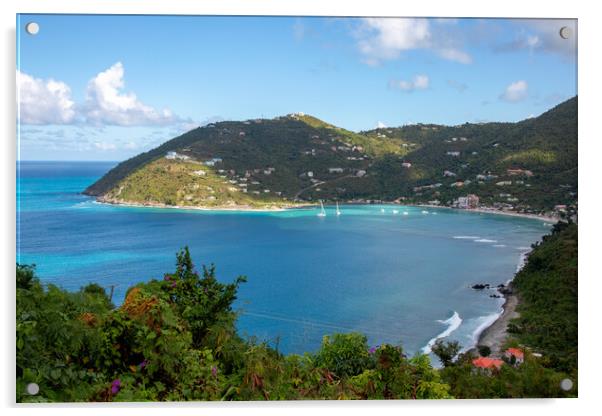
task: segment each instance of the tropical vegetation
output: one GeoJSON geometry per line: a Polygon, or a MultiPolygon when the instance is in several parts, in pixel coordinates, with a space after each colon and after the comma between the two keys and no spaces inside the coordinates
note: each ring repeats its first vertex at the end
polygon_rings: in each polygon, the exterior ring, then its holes
{"type": "Polygon", "coordinates": [[[525,363],[509,362],[498,370],[483,371],[472,366],[476,351],[457,355],[461,347],[456,343],[439,342],[432,348],[443,367],[434,368],[428,355],[409,356],[400,345],[370,345],[365,335],[358,333],[340,333],[324,336],[320,349],[302,355],[282,353],[274,346],[257,339],[243,339],[236,331],[236,312],[233,308],[239,286],[247,280],[242,275],[229,284],[217,278],[215,265],[196,267],[187,248],[177,254],[175,270],[129,289],[122,305],[115,306],[100,285],[90,284],[75,292],[66,291],[52,284],[45,284],[36,276],[35,265],[16,265],[16,394],[18,402],[238,400],[372,399],[516,398],[521,397],[576,397],[577,389],[562,390],[559,383],[566,378],[577,381],[577,225],[570,223],[558,223],[552,233],[535,246],[524,269],[517,275],[514,288],[520,298],[520,318],[513,323],[508,344],[525,349],[525,363]],[[27,387],[33,383],[40,387],[38,394],[29,394],[27,387]]]}
{"type": "Polygon", "coordinates": [[[114,202],[152,203],[168,205],[218,206],[222,203],[245,206],[265,206],[266,202],[277,205],[321,200],[334,201],[404,201],[410,203],[433,203],[450,207],[459,196],[475,193],[483,206],[529,213],[550,213],[560,205],[576,207],[578,195],[577,170],[577,97],[573,97],[539,116],[514,123],[467,123],[455,126],[418,124],[356,132],[332,125],[312,116],[298,113],[272,119],[220,122],[197,128],[119,164],[84,192],[114,202]],[[208,172],[205,182],[213,179],[216,186],[237,189],[221,200],[207,200],[205,196],[191,191],[200,179],[191,174],[182,176],[182,159],[166,161],[167,152],[173,152],[187,160],[187,170],[203,164],[208,172]],[[158,165],[169,165],[163,170],[156,169],[158,165]]]}

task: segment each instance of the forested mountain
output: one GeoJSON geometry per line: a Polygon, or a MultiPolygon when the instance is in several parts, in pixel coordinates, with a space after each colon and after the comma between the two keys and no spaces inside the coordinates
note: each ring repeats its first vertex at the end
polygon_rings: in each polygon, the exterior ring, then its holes
{"type": "Polygon", "coordinates": [[[280,205],[316,200],[365,201],[396,201],[452,205],[455,199],[466,194],[478,195],[482,205],[525,212],[551,211],[556,205],[575,205],[577,200],[577,96],[539,116],[515,123],[464,124],[456,126],[420,124],[355,133],[301,113],[270,119],[219,122],[195,129],[120,164],[86,190],[86,194],[100,197],[106,201],[188,206],[247,206],[280,205]]]}

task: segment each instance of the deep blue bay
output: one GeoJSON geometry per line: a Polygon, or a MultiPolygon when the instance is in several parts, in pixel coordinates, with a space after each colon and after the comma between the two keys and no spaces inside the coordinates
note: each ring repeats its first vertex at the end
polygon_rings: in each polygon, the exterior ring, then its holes
{"type": "Polygon", "coordinates": [[[107,162],[21,162],[18,168],[17,199],[17,262],[35,263],[41,280],[73,291],[90,282],[97,282],[106,288],[116,284],[114,302],[121,303],[129,286],[173,270],[177,250],[188,244],[196,265],[215,263],[219,280],[227,282],[244,273],[249,281],[242,285],[235,307],[241,313],[238,326],[241,333],[277,344],[281,351],[300,353],[317,349],[323,335],[335,332],[361,331],[367,335],[371,345],[401,342],[408,353],[412,354],[422,349],[431,339],[445,332],[466,347],[471,346],[479,332],[499,314],[503,300],[489,297],[490,292],[469,289],[476,282],[504,283],[512,277],[523,253],[550,228],[539,220],[438,209],[384,205],[341,206],[342,215],[336,218],[333,207],[327,207],[327,217],[317,217],[318,209],[303,209],[278,212],[227,212],[121,207],[100,204],[79,193],[115,165],[107,162]]]}

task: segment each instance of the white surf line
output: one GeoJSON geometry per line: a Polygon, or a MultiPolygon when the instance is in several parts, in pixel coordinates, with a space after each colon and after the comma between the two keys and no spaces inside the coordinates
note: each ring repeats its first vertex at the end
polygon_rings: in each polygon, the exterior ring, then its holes
{"type": "Polygon", "coordinates": [[[422,354],[429,354],[432,350],[432,346],[440,339],[444,338],[448,336],[453,332],[462,324],[462,320],[458,313],[455,310],[452,316],[446,320],[438,320],[437,322],[448,325],[446,329],[428,342],[426,346],[422,348],[422,354]]]}
{"type": "Polygon", "coordinates": [[[466,352],[473,348],[477,345],[479,338],[483,331],[489,327],[502,315],[503,311],[503,306],[501,310],[492,314],[479,317],[478,320],[483,320],[479,325],[473,332],[471,335],[471,344],[466,346],[462,348],[461,352],[466,352]]]}
{"type": "Polygon", "coordinates": [[[520,255],[516,270],[516,273],[520,272],[525,265],[526,265],[527,257],[530,252],[530,250],[522,253],[520,255]]]}

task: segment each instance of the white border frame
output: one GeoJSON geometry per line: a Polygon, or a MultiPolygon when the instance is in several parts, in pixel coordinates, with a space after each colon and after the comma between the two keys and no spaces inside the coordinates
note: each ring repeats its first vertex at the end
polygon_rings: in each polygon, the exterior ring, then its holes
{"type": "Polygon", "coordinates": [[[599,41],[602,37],[600,16],[595,7],[597,3],[553,0],[529,3],[523,0],[503,0],[495,2],[463,0],[403,2],[380,0],[361,1],[343,0],[207,0],[203,1],[183,0],[58,0],[43,2],[39,0],[4,0],[0,2],[2,27],[2,82],[4,94],[0,114],[4,135],[1,140],[2,146],[2,223],[3,237],[0,252],[4,272],[1,278],[3,285],[1,306],[5,320],[0,345],[3,371],[0,377],[0,405],[9,408],[7,413],[32,414],[36,407],[15,405],[14,381],[15,337],[14,302],[15,214],[16,103],[15,98],[15,31],[16,13],[169,14],[228,15],[403,16],[577,18],[579,30],[578,78],[579,82],[579,125],[580,251],[579,272],[581,278],[579,292],[579,400],[478,400],[414,402],[405,401],[385,402],[325,402],[163,403],[120,405],[115,404],[47,405],[36,409],[48,415],[81,414],[84,409],[89,415],[113,413],[135,415],[190,414],[192,409],[205,413],[265,415],[280,414],[286,409],[286,414],[329,413],[364,414],[368,411],[390,414],[414,412],[465,416],[467,412],[494,415],[523,410],[565,415],[569,412],[585,412],[596,407],[602,371],[600,364],[600,324],[596,298],[601,292],[601,275],[596,263],[597,245],[601,235],[600,221],[595,218],[601,187],[596,183],[598,159],[602,156],[599,112],[601,66],[599,41]]]}

